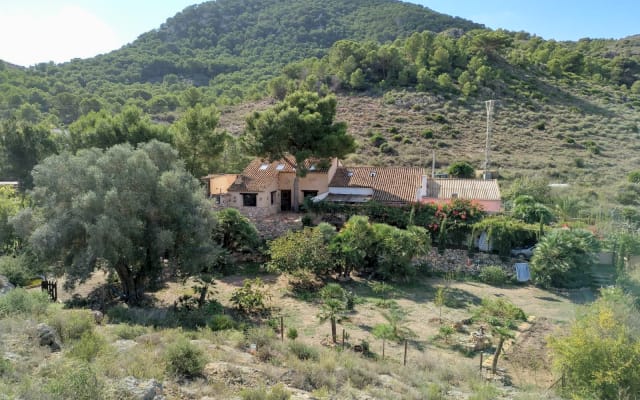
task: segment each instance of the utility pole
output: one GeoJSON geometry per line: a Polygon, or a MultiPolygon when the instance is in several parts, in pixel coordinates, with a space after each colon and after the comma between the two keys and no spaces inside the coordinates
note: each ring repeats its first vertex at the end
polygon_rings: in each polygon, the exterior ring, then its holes
{"type": "Polygon", "coordinates": [[[490,144],[492,124],[493,114],[494,110],[495,100],[489,100],[485,102],[487,117],[486,136],[485,153],[485,163],[484,170],[483,179],[491,179],[491,173],[489,172],[490,164],[490,144]]]}

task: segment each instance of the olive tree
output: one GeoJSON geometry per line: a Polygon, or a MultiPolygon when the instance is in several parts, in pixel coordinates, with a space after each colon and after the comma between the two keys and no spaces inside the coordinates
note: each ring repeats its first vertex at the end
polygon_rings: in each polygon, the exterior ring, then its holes
{"type": "Polygon", "coordinates": [[[210,236],[212,217],[197,180],[187,173],[176,152],[168,144],[152,141],[135,148],[127,144],[116,145],[107,150],[93,149],[81,150],[75,155],[66,153],[48,158],[34,168],[33,207],[24,210],[12,220],[19,232],[28,237],[30,245],[40,257],[54,265],[57,272],[65,274],[70,285],[88,278],[97,267],[115,272],[119,278],[124,295],[131,305],[141,301],[148,280],[158,277],[166,259],[169,266],[183,273],[201,272],[211,266],[219,248],[213,245],[210,236]]]}

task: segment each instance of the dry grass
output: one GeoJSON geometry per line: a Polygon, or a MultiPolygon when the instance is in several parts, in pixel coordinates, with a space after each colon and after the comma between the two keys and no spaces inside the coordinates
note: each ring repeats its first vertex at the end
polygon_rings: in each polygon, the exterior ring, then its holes
{"type": "MultiPolygon", "coordinates": [[[[131,324],[106,324],[87,331],[107,343],[94,354],[90,365],[73,356],[72,349],[83,339],[70,335],[64,344],[62,353],[53,354],[32,344],[32,333],[37,320],[17,319],[0,319],[0,354],[17,354],[18,358],[9,361],[11,372],[0,375],[0,388],[15,397],[25,393],[38,393],[43,398],[61,388],[49,385],[52,379],[77,379],[93,377],[96,389],[105,398],[113,398],[114,394],[106,390],[128,375],[141,379],[157,379],[164,382],[166,398],[229,398],[249,386],[259,394],[281,381],[292,394],[313,392],[318,398],[355,398],[364,394],[381,399],[405,398],[409,399],[492,398],[546,398],[547,394],[536,387],[546,385],[549,377],[540,365],[544,360],[543,338],[552,328],[571,319],[575,305],[565,297],[531,288],[496,288],[479,283],[448,282],[432,279],[397,287],[391,303],[407,311],[407,326],[417,334],[408,347],[407,367],[402,366],[403,344],[387,342],[385,360],[381,359],[381,342],[371,336],[371,327],[384,320],[379,300],[365,282],[357,280],[346,285],[358,295],[355,311],[338,327],[346,329],[348,336],[345,350],[324,346],[330,333],[329,324],[319,324],[317,318],[318,304],[293,297],[283,277],[265,276],[273,297],[272,306],[285,316],[285,327],[296,327],[299,333],[297,348],[290,346],[291,340],[280,343],[280,336],[268,325],[241,331],[213,332],[207,328],[197,330],[163,329],[131,324]],[[453,307],[444,307],[443,314],[447,321],[468,318],[476,300],[484,296],[507,296],[527,311],[548,314],[547,324],[523,341],[522,353],[535,354],[535,359],[516,358],[509,354],[503,363],[517,387],[487,386],[477,370],[478,359],[465,356],[432,340],[440,325],[434,321],[439,312],[433,303],[433,287],[446,283],[457,299],[453,307]],[[184,335],[204,352],[210,362],[203,376],[184,381],[169,376],[166,371],[166,348],[184,335]],[[373,354],[368,358],[348,349],[367,340],[373,354]],[[249,354],[250,344],[258,345],[255,355],[249,354]],[[301,351],[309,351],[311,356],[300,357],[301,351]]],[[[238,283],[235,276],[217,282],[218,299],[224,306],[238,283]]],[[[64,320],[65,315],[80,314],[76,311],[51,307],[41,320],[64,320]]],[[[185,286],[170,284],[156,294],[164,300],[184,292],[185,286]]],[[[133,313],[145,319],[141,310],[133,313]]]]}

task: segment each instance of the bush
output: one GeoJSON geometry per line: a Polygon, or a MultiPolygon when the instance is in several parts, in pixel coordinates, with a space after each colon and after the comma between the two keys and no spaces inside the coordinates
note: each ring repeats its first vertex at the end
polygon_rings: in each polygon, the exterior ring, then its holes
{"type": "Polygon", "coordinates": [[[302,225],[305,227],[309,227],[313,226],[313,218],[311,215],[307,214],[305,214],[301,219],[302,225]]]}
{"type": "Polygon", "coordinates": [[[92,331],[85,331],[77,342],[74,343],[70,350],[70,354],[71,356],[87,362],[93,361],[97,355],[107,347],[107,344],[104,338],[92,331]]]}
{"type": "Polygon", "coordinates": [[[247,251],[250,252],[254,251],[259,247],[261,240],[258,232],[256,228],[247,217],[243,216],[239,211],[233,208],[227,208],[216,213],[217,223],[212,233],[213,239],[220,244],[226,249],[233,252],[247,251]]]}
{"type": "Polygon", "coordinates": [[[264,387],[258,388],[250,388],[244,389],[240,392],[240,396],[242,400],[287,400],[291,398],[291,394],[285,387],[282,383],[278,383],[277,385],[273,386],[269,392],[264,387]]]}
{"type": "Polygon", "coordinates": [[[289,344],[289,349],[298,359],[303,360],[311,360],[316,361],[319,359],[319,355],[318,351],[314,348],[301,342],[295,341],[289,344]]]}
{"type": "Polygon", "coordinates": [[[220,331],[225,330],[234,329],[236,324],[233,318],[225,314],[217,314],[212,317],[208,323],[211,330],[216,331],[220,331]]]}
{"type": "Polygon", "coordinates": [[[48,382],[45,388],[46,392],[51,394],[57,399],[92,400],[105,398],[104,393],[105,386],[103,381],[98,377],[94,369],[88,364],[84,362],[75,362],[67,364],[55,369],[55,374],[48,382]]]}
{"type": "Polygon", "coordinates": [[[147,333],[147,328],[143,326],[137,325],[123,324],[119,324],[114,329],[114,334],[120,338],[127,340],[131,340],[136,338],[147,333]]]}
{"type": "Polygon", "coordinates": [[[13,367],[10,360],[4,358],[4,357],[0,356],[0,377],[7,376],[13,371],[13,367]]]}
{"type": "Polygon", "coordinates": [[[188,378],[197,376],[201,374],[206,364],[206,357],[203,351],[198,348],[185,338],[181,337],[167,348],[165,354],[166,368],[168,373],[175,376],[184,377],[188,378]]]}
{"type": "Polygon", "coordinates": [[[0,318],[19,314],[40,315],[45,313],[50,303],[47,294],[40,292],[29,292],[21,288],[17,288],[0,297],[0,318]]]}
{"type": "Polygon", "coordinates": [[[297,339],[298,335],[298,333],[297,329],[292,327],[293,328],[289,328],[287,332],[287,338],[291,340],[293,340],[297,339]]]}
{"type": "Polygon", "coordinates": [[[449,166],[448,171],[447,169],[448,174],[452,177],[459,178],[475,178],[475,170],[473,166],[469,163],[465,161],[458,161],[449,166]]]}
{"type": "Polygon", "coordinates": [[[0,275],[6,276],[11,283],[17,286],[27,286],[32,278],[28,263],[24,255],[14,256],[7,255],[0,257],[0,275]]]}
{"type": "Polygon", "coordinates": [[[640,371],[637,367],[640,356],[640,328],[638,324],[640,316],[633,297],[616,288],[602,290],[600,298],[584,308],[577,318],[570,326],[566,335],[549,337],[549,344],[557,371],[566,374],[566,383],[565,394],[572,395],[576,398],[616,399],[627,398],[636,398],[640,390],[640,371]]]}
{"type": "Polygon", "coordinates": [[[427,129],[422,132],[422,137],[426,139],[432,139],[434,136],[433,130],[429,129],[427,129]]]}
{"type": "Polygon", "coordinates": [[[371,143],[374,147],[379,147],[383,144],[386,143],[386,138],[379,133],[375,133],[370,139],[371,143]]]}
{"type": "Polygon", "coordinates": [[[247,314],[261,313],[266,311],[267,307],[265,303],[270,297],[266,290],[264,288],[263,290],[264,284],[260,278],[253,279],[244,279],[242,287],[234,291],[230,300],[233,305],[240,311],[247,314]]]}
{"type": "Polygon", "coordinates": [[[490,285],[499,286],[506,284],[508,282],[509,278],[506,272],[501,267],[497,266],[488,266],[481,269],[479,276],[481,281],[490,285]]]}
{"type": "Polygon", "coordinates": [[[85,332],[89,332],[93,330],[95,324],[93,315],[87,310],[63,310],[58,312],[50,319],[49,324],[59,333],[60,337],[63,342],[80,339],[85,332]]]}

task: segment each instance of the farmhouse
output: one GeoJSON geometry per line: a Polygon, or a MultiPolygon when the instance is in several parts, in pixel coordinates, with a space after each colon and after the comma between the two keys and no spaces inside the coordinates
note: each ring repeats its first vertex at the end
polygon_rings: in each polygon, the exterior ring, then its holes
{"type": "MultiPolygon", "coordinates": [[[[456,198],[471,200],[480,204],[489,213],[501,211],[501,201],[499,187],[496,180],[455,179],[441,179],[428,177],[424,168],[416,167],[370,167],[366,166],[344,167],[338,159],[328,160],[306,160],[304,166],[307,172],[305,176],[299,178],[298,199],[300,206],[307,197],[315,202],[324,201],[347,203],[361,203],[373,201],[395,206],[400,206],[415,203],[447,203],[456,198]]],[[[207,186],[207,192],[215,208],[233,207],[238,209],[247,216],[256,217],[266,216],[293,209],[294,195],[295,159],[291,156],[271,162],[255,158],[241,174],[230,174],[210,175],[203,178],[207,186]]]]}

